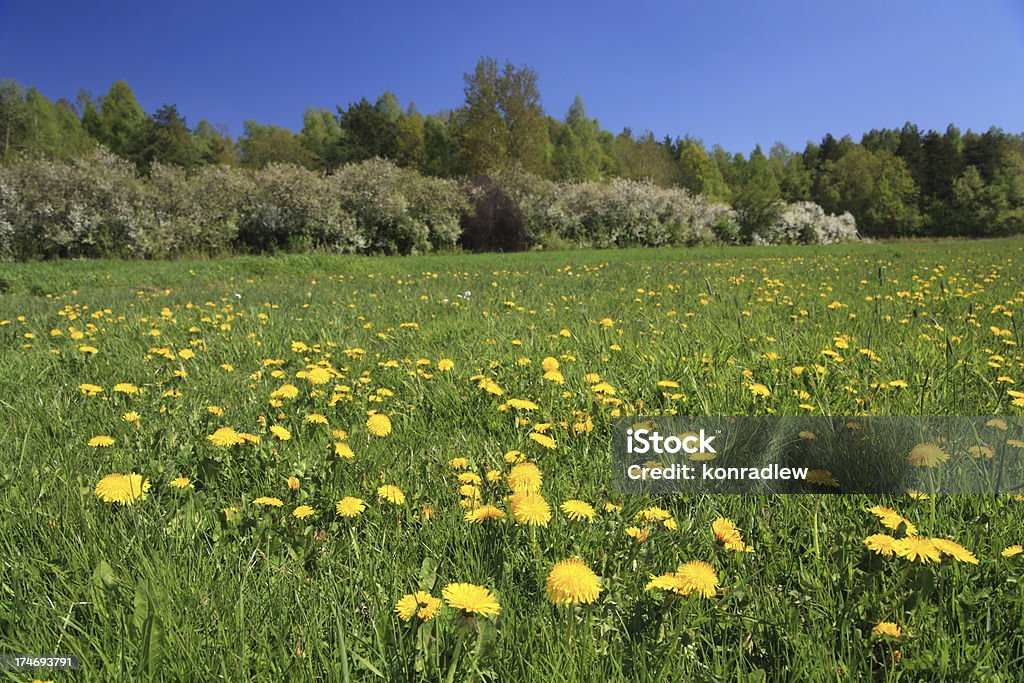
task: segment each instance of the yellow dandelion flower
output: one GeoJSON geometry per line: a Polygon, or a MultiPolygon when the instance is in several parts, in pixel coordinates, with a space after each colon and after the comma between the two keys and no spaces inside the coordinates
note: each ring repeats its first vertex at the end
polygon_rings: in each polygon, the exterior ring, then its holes
{"type": "Polygon", "coordinates": [[[313,515],[315,511],[311,506],[307,505],[300,505],[293,510],[292,515],[298,519],[303,520],[313,515]]]}
{"type": "Polygon", "coordinates": [[[272,425],[269,429],[272,434],[280,441],[286,441],[291,439],[291,434],[289,430],[285,428],[278,425],[272,425]]]}
{"type": "Polygon", "coordinates": [[[105,503],[116,503],[124,506],[131,505],[139,500],[144,500],[151,487],[149,480],[137,473],[124,474],[115,473],[104,476],[97,484],[94,491],[95,495],[105,503]]]}
{"type": "Polygon", "coordinates": [[[294,476],[290,476],[287,481],[288,488],[292,493],[299,491],[301,485],[298,477],[294,476]]]}
{"type": "Polygon", "coordinates": [[[252,501],[254,504],[266,507],[279,507],[283,506],[283,501],[275,497],[262,496],[257,498],[252,501]]]}
{"type": "Polygon", "coordinates": [[[399,618],[406,622],[411,621],[414,615],[423,621],[428,621],[436,616],[442,604],[441,600],[424,591],[418,591],[403,596],[396,604],[394,609],[399,618]]]}
{"type": "Polygon", "coordinates": [[[874,635],[879,637],[884,636],[890,637],[898,640],[902,634],[899,626],[893,622],[883,621],[875,625],[872,631],[874,635]]]}
{"type": "Polygon", "coordinates": [[[298,397],[298,388],[291,384],[284,384],[269,395],[273,399],[292,399],[298,397]]]}
{"type": "Polygon", "coordinates": [[[546,357],[542,360],[541,367],[544,372],[550,372],[559,370],[560,364],[558,360],[550,356],[546,357]]]}
{"type": "Polygon", "coordinates": [[[193,488],[194,487],[191,481],[188,477],[177,477],[170,482],[171,486],[178,489],[193,488]]]}
{"type": "Polygon", "coordinates": [[[114,445],[115,441],[111,436],[104,435],[93,436],[88,442],[88,446],[96,448],[105,448],[114,445]]]}
{"type": "Polygon", "coordinates": [[[448,461],[449,466],[454,469],[465,469],[468,465],[468,459],[463,457],[455,457],[448,461]]]}
{"type": "Polygon", "coordinates": [[[139,394],[140,390],[137,386],[131,383],[119,383],[114,385],[113,390],[115,392],[131,395],[139,394]]]}
{"type": "Polygon", "coordinates": [[[392,485],[383,485],[377,489],[377,494],[379,499],[399,506],[404,504],[405,500],[405,496],[399,487],[392,485]]]}
{"type": "Polygon", "coordinates": [[[610,513],[616,513],[621,512],[622,508],[623,507],[610,502],[606,502],[604,506],[604,511],[610,513]]]}
{"type": "Polygon", "coordinates": [[[501,481],[502,475],[500,471],[496,470],[490,470],[486,473],[485,477],[488,482],[495,483],[501,481]]]}
{"type": "Polygon", "coordinates": [[[940,538],[931,539],[934,546],[942,553],[951,557],[957,561],[977,565],[979,562],[975,555],[959,544],[948,539],[940,538]]]}
{"type": "Polygon", "coordinates": [[[592,521],[595,514],[593,506],[586,502],[580,500],[572,499],[564,502],[559,508],[573,521],[592,521]]]}
{"type": "Polygon", "coordinates": [[[437,362],[436,366],[438,370],[443,372],[451,370],[454,366],[454,363],[451,359],[443,358],[437,362]]]}
{"type": "Polygon", "coordinates": [[[1024,553],[1024,546],[1017,544],[1019,545],[1012,545],[1007,547],[1001,551],[1001,556],[1007,558],[1015,556],[1024,553]]]}
{"type": "Polygon", "coordinates": [[[645,525],[642,529],[635,526],[632,526],[625,528],[625,533],[632,538],[638,543],[643,543],[649,538],[650,532],[650,528],[645,525]]]}
{"type": "Polygon", "coordinates": [[[553,449],[556,447],[556,443],[554,439],[547,435],[536,432],[531,432],[528,437],[541,446],[547,449],[553,449]]]}
{"type": "Polygon", "coordinates": [[[475,473],[471,472],[463,472],[458,475],[458,481],[462,484],[470,484],[476,486],[480,485],[482,482],[481,477],[475,473]]]}
{"type": "Polygon", "coordinates": [[[753,383],[748,386],[749,391],[755,396],[767,397],[771,395],[771,391],[766,385],[759,383],[753,383]]]}
{"type": "Polygon", "coordinates": [[[538,494],[526,493],[516,493],[510,500],[512,515],[517,523],[532,526],[546,526],[551,518],[550,508],[546,500],[538,494]]]}
{"type": "Polygon", "coordinates": [[[885,534],[875,534],[865,538],[863,542],[866,547],[873,552],[879,555],[886,556],[891,556],[894,552],[893,546],[896,542],[896,539],[889,535],[885,534]]]}
{"type": "Polygon", "coordinates": [[[354,459],[354,453],[351,447],[346,442],[335,442],[334,447],[335,455],[344,459],[354,459]]]}
{"type": "Polygon", "coordinates": [[[86,396],[94,396],[102,392],[103,392],[103,387],[97,385],[85,383],[80,385],[79,389],[82,394],[86,396]]]}
{"type": "Polygon", "coordinates": [[[534,463],[525,462],[516,465],[512,468],[506,479],[508,485],[514,492],[535,493],[539,492],[542,484],[543,478],[541,471],[534,463]]]}
{"type": "Polygon", "coordinates": [[[312,413],[304,416],[304,422],[307,424],[319,424],[324,425],[328,424],[328,419],[324,415],[317,413],[312,413]]]}
{"type": "Polygon", "coordinates": [[[838,488],[840,484],[830,471],[823,469],[812,469],[807,472],[805,479],[808,483],[824,486],[838,488]]]}
{"type": "Polygon", "coordinates": [[[599,596],[601,590],[600,579],[584,561],[574,558],[570,558],[556,563],[547,577],[546,586],[546,592],[549,602],[559,605],[567,605],[576,603],[587,604],[594,602],[599,596]]]}
{"type": "Polygon", "coordinates": [[[938,563],[940,560],[940,552],[931,539],[920,537],[909,536],[895,541],[892,545],[893,550],[896,555],[911,562],[929,563],[930,562],[938,563]]]}
{"type": "Polygon", "coordinates": [[[349,518],[359,516],[365,509],[365,505],[364,501],[358,498],[350,496],[346,497],[336,502],[335,510],[339,516],[349,518]]]}
{"type": "Polygon", "coordinates": [[[500,605],[494,595],[484,587],[467,583],[454,583],[448,585],[443,589],[442,594],[445,601],[451,608],[461,610],[464,615],[476,615],[487,617],[500,613],[500,605]]]}
{"type": "Polygon", "coordinates": [[[709,598],[715,595],[719,584],[719,580],[716,570],[706,562],[700,561],[690,561],[677,568],[676,572],[671,572],[658,576],[652,576],[645,590],[656,588],[673,592],[685,596],[695,592],[702,597],[709,598]]]}
{"type": "Polygon", "coordinates": [[[244,442],[244,440],[236,430],[230,427],[223,427],[218,429],[213,433],[207,436],[207,439],[216,446],[233,446],[244,442]]]}
{"type": "Polygon", "coordinates": [[[494,519],[504,519],[506,516],[505,512],[492,505],[482,505],[466,512],[464,517],[465,521],[472,523],[481,523],[487,520],[494,519]]]}
{"type": "Polygon", "coordinates": [[[947,461],[950,457],[939,446],[929,443],[915,445],[907,456],[907,462],[912,465],[918,467],[926,467],[933,468],[947,461]]]}
{"type": "Polygon", "coordinates": [[[385,437],[392,432],[392,424],[390,418],[386,415],[379,413],[375,413],[368,418],[366,425],[367,430],[373,435],[379,437],[385,437]]]}

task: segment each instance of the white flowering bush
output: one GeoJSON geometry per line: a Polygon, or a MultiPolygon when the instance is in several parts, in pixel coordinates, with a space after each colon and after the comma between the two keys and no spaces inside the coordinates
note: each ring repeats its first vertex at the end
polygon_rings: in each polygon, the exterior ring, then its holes
{"type": "Polygon", "coordinates": [[[26,159],[3,169],[3,192],[0,198],[4,251],[19,259],[110,256],[138,257],[149,256],[142,229],[145,200],[143,188],[131,164],[107,152],[98,151],[90,155],[67,163],[42,159],[26,159]]]}
{"type": "Polygon", "coordinates": [[[400,168],[390,161],[375,159],[343,166],[327,179],[330,192],[343,210],[353,215],[363,240],[361,250],[376,252],[409,254],[453,247],[457,241],[460,233],[460,219],[468,208],[468,201],[455,181],[423,176],[414,170],[400,168]]]}
{"type": "Polygon", "coordinates": [[[825,213],[821,206],[813,202],[804,201],[789,205],[781,212],[779,220],[766,231],[752,236],[753,244],[832,244],[857,239],[856,223],[853,216],[848,212],[838,216],[825,213]]]}

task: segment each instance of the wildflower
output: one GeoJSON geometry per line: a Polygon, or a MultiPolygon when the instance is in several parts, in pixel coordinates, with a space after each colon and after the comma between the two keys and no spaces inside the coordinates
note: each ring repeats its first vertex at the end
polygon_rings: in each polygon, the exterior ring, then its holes
{"type": "Polygon", "coordinates": [[[647,540],[650,534],[650,528],[646,526],[641,529],[635,526],[630,526],[625,529],[625,533],[632,538],[638,543],[642,543],[647,540]]]}
{"type": "Polygon", "coordinates": [[[260,505],[266,507],[279,507],[283,506],[283,501],[275,497],[271,497],[263,496],[264,497],[259,497],[253,500],[253,504],[260,505]]]}
{"type": "Polygon", "coordinates": [[[102,392],[103,392],[103,387],[97,385],[85,383],[80,385],[79,389],[82,394],[86,396],[94,396],[102,392]]]}
{"type": "Polygon", "coordinates": [[[289,430],[285,428],[278,425],[274,425],[269,428],[271,433],[280,441],[286,441],[291,439],[291,434],[289,430]]]}
{"type": "Polygon", "coordinates": [[[338,515],[342,517],[355,517],[362,513],[365,509],[365,503],[361,499],[351,496],[347,496],[337,502],[335,508],[338,515]]]}
{"type": "Polygon", "coordinates": [[[896,541],[892,536],[885,534],[874,534],[864,539],[864,544],[870,550],[879,555],[885,556],[889,556],[893,554],[894,550],[893,546],[896,541]]]}
{"type": "Polygon", "coordinates": [[[1001,556],[1007,558],[1015,556],[1024,553],[1024,547],[1021,545],[1012,545],[1007,547],[1001,551],[1001,556]]]}
{"type": "Polygon", "coordinates": [[[392,430],[392,424],[390,418],[385,414],[375,413],[368,418],[366,424],[367,430],[373,435],[379,437],[386,437],[392,430]]]}
{"type": "Polygon", "coordinates": [[[300,505],[293,510],[292,515],[297,518],[301,520],[305,519],[315,513],[314,509],[308,505],[300,505]]]}
{"type": "Polygon", "coordinates": [[[536,432],[530,432],[529,438],[543,447],[547,449],[554,449],[556,446],[554,439],[547,435],[536,432]]]}
{"type": "Polygon", "coordinates": [[[882,636],[886,636],[897,639],[901,637],[901,631],[898,625],[892,622],[883,621],[876,624],[872,631],[873,635],[881,637],[882,636]]]}
{"type": "Polygon", "coordinates": [[[835,487],[839,487],[839,482],[828,470],[822,469],[812,469],[807,472],[805,480],[809,483],[822,486],[835,487]]]}
{"type": "Polygon", "coordinates": [[[299,491],[300,487],[300,480],[295,476],[290,476],[287,482],[289,490],[294,493],[299,491]]]}
{"type": "Polygon", "coordinates": [[[335,455],[344,459],[354,459],[354,452],[348,444],[343,442],[335,442],[334,447],[335,455]]]}
{"type": "Polygon", "coordinates": [[[216,446],[233,446],[244,442],[242,436],[234,429],[230,427],[223,427],[218,429],[212,434],[208,435],[207,439],[216,446]]]}
{"type": "Polygon", "coordinates": [[[702,561],[690,561],[678,567],[676,572],[671,572],[658,576],[652,576],[650,582],[646,585],[645,590],[656,588],[685,596],[695,592],[702,597],[709,598],[715,595],[719,582],[717,573],[712,566],[702,561]]]}
{"type": "Polygon", "coordinates": [[[508,475],[506,480],[510,488],[515,492],[535,493],[539,492],[541,487],[543,478],[540,469],[533,463],[526,462],[515,465],[508,475]]]}
{"type": "Polygon", "coordinates": [[[519,493],[512,496],[511,503],[511,508],[514,519],[518,523],[530,526],[546,526],[551,518],[550,507],[544,498],[538,494],[526,493],[519,493]]]}
{"type": "Polygon", "coordinates": [[[112,437],[105,435],[100,435],[93,437],[88,441],[88,445],[91,447],[105,448],[114,445],[115,441],[112,437]]]}
{"type": "Polygon", "coordinates": [[[96,496],[106,503],[117,503],[123,506],[131,505],[138,500],[144,500],[151,487],[149,480],[136,473],[126,474],[115,473],[104,476],[97,484],[94,491],[96,496]]]}
{"type": "Polygon", "coordinates": [[[424,591],[418,591],[404,596],[395,604],[395,612],[403,621],[408,622],[412,620],[413,616],[417,616],[421,621],[428,621],[436,616],[442,604],[441,600],[424,591]]]}
{"type": "Polygon", "coordinates": [[[463,457],[457,457],[449,460],[448,464],[451,468],[456,469],[465,469],[468,465],[468,459],[463,457]]]}
{"type": "Polygon", "coordinates": [[[291,384],[284,384],[269,395],[273,399],[292,399],[298,396],[298,388],[291,384]]]}
{"type": "Polygon", "coordinates": [[[931,539],[920,537],[909,536],[895,541],[892,545],[893,550],[896,555],[905,559],[911,562],[927,563],[931,562],[938,563],[940,560],[940,552],[931,539]]]}
{"type": "Polygon", "coordinates": [[[500,605],[492,593],[484,587],[467,583],[454,583],[448,585],[443,589],[442,594],[445,601],[450,607],[460,610],[466,616],[477,615],[487,617],[498,614],[500,610],[500,605]]]}
{"type": "Polygon", "coordinates": [[[951,540],[940,538],[931,539],[933,544],[940,552],[953,558],[958,561],[973,564],[979,564],[978,560],[975,555],[959,544],[951,540]]]}
{"type": "Polygon", "coordinates": [[[599,578],[589,567],[585,562],[575,558],[571,558],[556,563],[549,574],[546,583],[546,592],[548,600],[554,604],[566,605],[576,603],[588,604],[594,602],[599,596],[601,589],[599,578]]]}
{"type": "Polygon", "coordinates": [[[504,519],[506,515],[503,511],[492,505],[481,505],[467,512],[464,517],[465,521],[472,523],[481,523],[487,520],[494,519],[504,519]]]}
{"type": "Polygon", "coordinates": [[[398,506],[403,505],[405,501],[405,496],[399,487],[392,485],[383,485],[377,489],[378,498],[398,506]]]}
{"type": "Polygon", "coordinates": [[[454,366],[454,362],[449,359],[445,358],[438,361],[436,366],[438,370],[443,372],[451,370],[454,366]]]}
{"type": "Polygon", "coordinates": [[[307,424],[320,424],[324,425],[328,424],[328,420],[324,415],[317,413],[312,413],[304,416],[304,422],[307,424]]]}
{"type": "Polygon", "coordinates": [[[114,385],[113,391],[129,395],[140,394],[140,389],[136,385],[129,383],[119,383],[114,385]]]}
{"type": "Polygon", "coordinates": [[[934,468],[948,460],[949,456],[941,448],[934,444],[928,443],[915,445],[907,456],[907,462],[913,466],[934,468]]]}
{"type": "Polygon", "coordinates": [[[564,502],[559,508],[573,521],[591,521],[595,514],[595,510],[590,504],[580,500],[573,499],[564,502]]]}
{"type": "Polygon", "coordinates": [[[170,482],[171,486],[178,489],[194,488],[192,484],[190,479],[186,477],[177,477],[170,482]]]}
{"type": "Polygon", "coordinates": [[[759,383],[753,383],[748,386],[749,391],[755,396],[767,397],[771,395],[771,391],[766,385],[759,383]]]}

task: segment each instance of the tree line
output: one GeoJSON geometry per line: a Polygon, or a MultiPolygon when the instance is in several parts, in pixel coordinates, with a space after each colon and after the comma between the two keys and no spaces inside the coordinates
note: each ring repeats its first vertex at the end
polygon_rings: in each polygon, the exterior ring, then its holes
{"type": "Polygon", "coordinates": [[[7,165],[25,159],[76,159],[101,147],[134,165],[144,177],[155,166],[173,165],[188,170],[220,164],[259,170],[282,162],[329,175],[346,165],[379,158],[430,177],[469,178],[511,172],[532,174],[545,180],[566,182],[623,180],[648,181],[661,188],[680,188],[734,208],[738,224],[755,236],[777,224],[787,205],[812,201],[830,214],[852,213],[862,235],[873,237],[910,236],[985,236],[1024,233],[1024,136],[991,128],[981,134],[949,125],[945,131],[923,131],[910,122],[898,129],[873,129],[857,140],[829,135],[797,152],[778,142],[766,152],[759,146],[744,156],[689,136],[657,139],[651,132],[638,134],[627,128],[617,134],[603,129],[578,96],[561,119],[548,115],[542,107],[537,73],[530,68],[483,57],[465,77],[464,100],[460,107],[423,116],[412,103],[403,107],[393,92],[330,109],[307,108],[300,132],[248,120],[237,140],[205,119],[191,127],[173,103],[146,114],[127,83],[118,80],[101,97],[81,92],[74,102],[64,99],[52,102],[38,91],[9,80],[0,83],[0,157],[7,165]]]}

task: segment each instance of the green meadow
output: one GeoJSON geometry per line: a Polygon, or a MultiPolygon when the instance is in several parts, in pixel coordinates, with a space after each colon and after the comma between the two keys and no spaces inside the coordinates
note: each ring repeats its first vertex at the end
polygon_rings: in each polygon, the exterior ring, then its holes
{"type": "MultiPolygon", "coordinates": [[[[660,415],[1024,416],[1024,239],[860,244],[825,247],[740,247],[384,257],[292,255],[190,261],[5,263],[0,269],[0,634],[3,652],[76,655],[79,671],[0,671],[2,680],[326,681],[1019,680],[1024,662],[1024,502],[1019,495],[829,495],[829,490],[789,496],[647,496],[618,494],[611,485],[611,426],[621,417],[660,415]],[[579,559],[561,584],[550,576],[571,557],[579,559]]],[[[1024,435],[1012,433],[1001,441],[1024,448],[1024,435]]]]}

